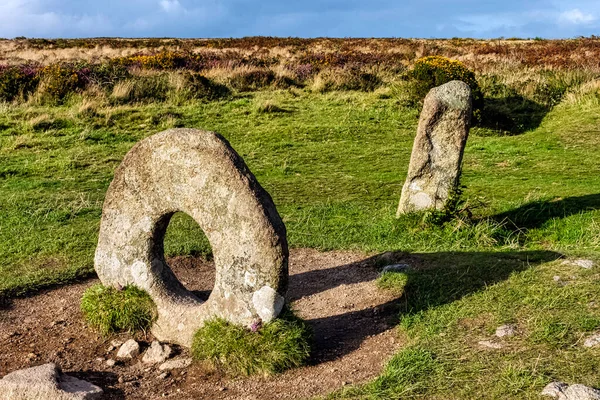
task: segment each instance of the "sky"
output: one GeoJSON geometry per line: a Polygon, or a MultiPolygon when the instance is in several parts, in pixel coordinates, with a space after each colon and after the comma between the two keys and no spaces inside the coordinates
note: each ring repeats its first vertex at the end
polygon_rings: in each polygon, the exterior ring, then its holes
{"type": "Polygon", "coordinates": [[[96,37],[232,37],[255,36],[310,37],[389,37],[434,38],[468,37],[479,38],[517,37],[568,38],[582,36],[600,35],[600,0],[456,0],[452,1],[434,0],[226,0],[0,0],[0,37],[13,38],[18,36],[51,38],[96,37]]]}

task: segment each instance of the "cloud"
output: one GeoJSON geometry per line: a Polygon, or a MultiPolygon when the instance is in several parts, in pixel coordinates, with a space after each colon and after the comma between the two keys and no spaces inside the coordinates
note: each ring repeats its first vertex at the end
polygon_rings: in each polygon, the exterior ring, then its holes
{"type": "Polygon", "coordinates": [[[580,24],[587,24],[596,20],[596,18],[591,14],[583,12],[577,8],[571,10],[560,13],[558,18],[559,22],[563,23],[579,25],[580,24]]]}
{"type": "Polygon", "coordinates": [[[161,8],[165,11],[165,12],[170,13],[176,12],[182,10],[182,7],[178,0],[161,0],[160,3],[161,8]]]}

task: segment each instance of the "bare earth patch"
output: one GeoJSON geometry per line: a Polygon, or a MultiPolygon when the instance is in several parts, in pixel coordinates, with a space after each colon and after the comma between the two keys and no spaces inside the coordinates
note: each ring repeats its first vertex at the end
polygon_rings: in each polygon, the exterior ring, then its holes
{"type": "MultiPolygon", "coordinates": [[[[393,295],[377,289],[374,282],[378,273],[373,261],[361,253],[345,252],[320,252],[308,249],[294,249],[290,256],[290,284],[288,296],[296,312],[312,325],[315,336],[314,351],[308,366],[272,377],[261,377],[230,379],[215,371],[208,371],[200,365],[194,364],[185,370],[174,370],[166,377],[159,377],[162,373],[157,367],[141,364],[141,356],[129,361],[118,361],[115,366],[107,366],[106,359],[116,359],[116,349],[109,350],[111,341],[116,337],[104,338],[85,326],[79,307],[81,296],[86,288],[97,282],[96,280],[49,290],[32,297],[16,299],[0,310],[0,377],[15,370],[51,362],[55,362],[71,375],[87,380],[103,388],[107,399],[156,399],[160,398],[201,399],[302,399],[325,394],[348,384],[364,382],[378,375],[384,364],[400,345],[392,328],[397,314],[393,295]]],[[[207,298],[214,281],[214,267],[212,263],[189,257],[176,257],[169,260],[172,268],[188,289],[196,291],[200,297],[207,298]]],[[[144,350],[152,339],[150,334],[135,337],[141,341],[144,350]]],[[[187,355],[187,349],[177,349],[180,354],[187,355]]],[[[128,339],[127,334],[116,339],[128,339]]]]}

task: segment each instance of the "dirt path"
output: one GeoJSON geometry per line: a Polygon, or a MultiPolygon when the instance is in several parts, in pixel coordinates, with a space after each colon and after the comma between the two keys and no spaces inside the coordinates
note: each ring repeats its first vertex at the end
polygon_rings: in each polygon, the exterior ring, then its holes
{"type": "MultiPolygon", "coordinates": [[[[88,380],[104,388],[107,399],[150,399],[167,398],[190,399],[301,399],[326,394],[345,385],[366,381],[378,375],[383,365],[400,345],[392,329],[396,314],[393,297],[377,289],[373,283],[378,273],[373,262],[360,253],[342,252],[321,253],[311,249],[296,249],[291,252],[289,297],[297,313],[312,325],[315,335],[315,349],[309,365],[274,377],[231,380],[216,372],[209,372],[196,365],[161,378],[157,368],[141,364],[141,357],[109,367],[105,359],[115,358],[116,350],[108,351],[110,340],[96,334],[84,325],[79,308],[80,297],[85,289],[98,281],[93,280],[44,292],[34,297],[17,299],[0,312],[0,376],[14,370],[54,361],[72,375],[88,380]]],[[[183,283],[203,297],[207,297],[214,281],[214,268],[211,263],[193,258],[178,257],[170,260],[171,267],[183,283]]],[[[153,339],[148,335],[135,338],[148,343],[153,339]]]]}

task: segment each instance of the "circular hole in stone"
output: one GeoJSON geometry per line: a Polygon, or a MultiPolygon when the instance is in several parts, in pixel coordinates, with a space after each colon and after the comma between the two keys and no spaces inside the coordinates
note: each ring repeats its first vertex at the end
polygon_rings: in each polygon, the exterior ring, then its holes
{"type": "Polygon", "coordinates": [[[207,300],[214,286],[215,271],[210,243],[199,225],[188,215],[182,212],[178,212],[173,215],[167,228],[164,241],[164,249],[166,261],[181,283],[190,291],[202,300],[207,300]]]}

